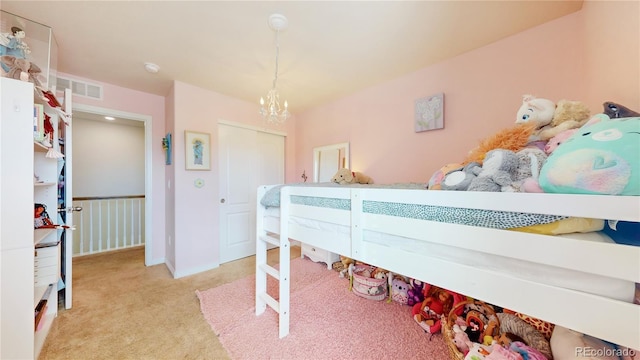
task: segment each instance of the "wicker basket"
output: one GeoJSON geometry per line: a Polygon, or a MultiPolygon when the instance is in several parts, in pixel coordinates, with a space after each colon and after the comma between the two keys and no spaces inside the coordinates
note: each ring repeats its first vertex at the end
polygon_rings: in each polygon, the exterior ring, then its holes
{"type": "Polygon", "coordinates": [[[350,288],[355,295],[371,300],[383,300],[387,298],[388,294],[388,282],[387,278],[380,279],[376,278],[372,278],[361,275],[364,272],[373,272],[374,267],[366,265],[355,265],[352,270],[352,274],[350,281],[350,288]]]}
{"type": "Polygon", "coordinates": [[[453,327],[459,315],[463,313],[474,314],[479,314],[482,316],[474,316],[475,319],[478,319],[482,322],[480,334],[480,343],[485,335],[494,336],[498,335],[500,327],[498,318],[492,306],[481,301],[473,300],[461,301],[452,308],[443,325],[442,329],[444,341],[447,346],[451,360],[463,360],[465,356],[457,347],[453,340],[454,335],[453,327]]]}

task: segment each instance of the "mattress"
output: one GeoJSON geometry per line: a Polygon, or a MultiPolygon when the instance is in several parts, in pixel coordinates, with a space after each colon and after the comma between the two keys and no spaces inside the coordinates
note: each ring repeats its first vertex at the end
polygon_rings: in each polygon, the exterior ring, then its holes
{"type": "MultiPolygon", "coordinates": [[[[508,273],[515,277],[568,289],[576,290],[627,302],[633,302],[635,287],[633,282],[546,265],[470,250],[372,231],[367,230],[363,232],[363,241],[387,245],[391,244],[407,251],[414,252],[417,248],[422,253],[448,261],[465,264],[477,268],[481,268],[493,271],[508,273]]],[[[336,224],[292,216],[289,222],[311,229],[320,230],[341,241],[350,242],[350,227],[336,224]]],[[[607,243],[615,243],[605,233],[601,232],[588,233],[557,235],[558,236],[607,243]]],[[[264,219],[266,229],[279,229],[279,208],[266,208],[264,219]]]]}

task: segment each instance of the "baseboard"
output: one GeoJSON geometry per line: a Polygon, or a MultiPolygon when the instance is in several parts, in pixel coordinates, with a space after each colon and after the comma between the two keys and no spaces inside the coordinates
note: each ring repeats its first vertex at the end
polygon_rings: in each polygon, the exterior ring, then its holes
{"type": "Polygon", "coordinates": [[[208,264],[206,265],[189,269],[177,271],[171,271],[173,275],[174,279],[175,279],[196,274],[206,271],[214,269],[219,267],[219,264],[208,264]]]}

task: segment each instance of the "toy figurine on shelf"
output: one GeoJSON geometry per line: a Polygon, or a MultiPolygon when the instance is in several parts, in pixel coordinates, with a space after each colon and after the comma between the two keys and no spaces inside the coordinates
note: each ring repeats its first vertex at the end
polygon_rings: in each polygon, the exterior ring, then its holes
{"type": "Polygon", "coordinates": [[[43,204],[35,203],[34,210],[34,226],[36,229],[41,228],[55,228],[56,226],[51,220],[46,210],[46,206],[43,204]]]}

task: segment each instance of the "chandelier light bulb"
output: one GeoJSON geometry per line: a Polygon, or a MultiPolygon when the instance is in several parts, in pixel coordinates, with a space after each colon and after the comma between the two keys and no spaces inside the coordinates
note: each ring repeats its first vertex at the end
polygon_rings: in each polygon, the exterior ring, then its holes
{"type": "Polygon", "coordinates": [[[260,105],[263,106],[264,104],[264,100],[262,96],[260,99],[260,105]]]}

